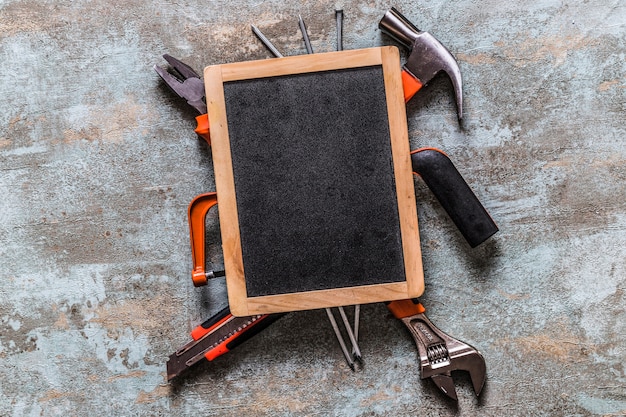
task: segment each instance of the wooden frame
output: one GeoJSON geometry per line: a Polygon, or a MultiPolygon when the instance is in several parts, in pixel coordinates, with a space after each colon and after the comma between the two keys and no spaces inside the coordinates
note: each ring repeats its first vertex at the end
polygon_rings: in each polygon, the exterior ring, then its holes
{"type": "Polygon", "coordinates": [[[220,222],[229,301],[232,314],[239,316],[283,312],[411,298],[420,296],[424,288],[416,206],[405,107],[398,50],[394,46],[326,53],[211,66],[205,68],[204,75],[209,120],[211,125],[211,140],[217,193],[219,197],[220,222]],[[248,297],[246,289],[245,269],[239,232],[239,220],[231,155],[224,90],[225,82],[354,68],[381,65],[383,72],[391,145],[391,154],[395,179],[405,276],[406,281],[344,288],[335,288],[294,293],[248,297]]]}

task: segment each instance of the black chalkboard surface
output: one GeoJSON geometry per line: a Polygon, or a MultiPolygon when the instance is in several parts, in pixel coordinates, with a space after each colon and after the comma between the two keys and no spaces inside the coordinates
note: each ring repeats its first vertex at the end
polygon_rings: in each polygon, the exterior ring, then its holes
{"type": "Polygon", "coordinates": [[[211,134],[229,300],[234,315],[250,315],[391,300],[419,296],[423,290],[419,239],[398,54],[396,48],[386,47],[206,67],[205,77],[211,134]]]}

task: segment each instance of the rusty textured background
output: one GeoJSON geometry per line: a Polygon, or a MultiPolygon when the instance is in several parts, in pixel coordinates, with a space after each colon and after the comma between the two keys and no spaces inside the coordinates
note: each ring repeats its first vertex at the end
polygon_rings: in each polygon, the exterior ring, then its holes
{"type": "MultiPolygon", "coordinates": [[[[474,398],[467,377],[459,376],[459,405],[446,401],[429,382],[420,380],[415,348],[410,336],[382,305],[365,305],[361,343],[367,366],[354,374],[345,364],[322,311],[291,314],[231,354],[200,368],[178,384],[166,384],[164,363],[168,355],[188,340],[188,330],[226,304],[223,283],[218,280],[202,290],[191,286],[186,207],[194,195],[214,189],[210,150],[192,131],[194,113],[164,87],[152,69],[164,52],[177,56],[197,69],[213,64],[270,57],[248,28],[256,23],[287,56],[305,52],[296,21],[299,13],[307,22],[315,51],[335,49],[334,1],[62,1],[0,0],[0,416],[289,415],[383,416],[626,415],[626,124],[626,6],[623,1],[398,1],[394,4],[419,27],[432,33],[458,57],[464,78],[465,122],[459,128],[447,79],[438,78],[407,106],[412,147],[435,146],[447,151],[501,228],[499,235],[475,250],[470,249],[422,183],[416,179],[426,279],[425,304],[432,320],[447,332],[478,347],[487,359],[488,381],[481,399],[474,398]]],[[[344,1],[346,50],[392,43],[377,30],[377,22],[391,5],[383,1],[344,1]]]]}

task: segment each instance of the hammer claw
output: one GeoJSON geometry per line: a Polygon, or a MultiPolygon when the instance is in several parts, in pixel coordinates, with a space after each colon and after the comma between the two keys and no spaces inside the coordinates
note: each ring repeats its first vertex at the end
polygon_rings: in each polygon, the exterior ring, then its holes
{"type": "Polygon", "coordinates": [[[458,63],[450,51],[433,36],[427,32],[421,31],[397,10],[393,7],[383,17],[379,23],[379,28],[384,32],[410,50],[404,69],[423,85],[428,84],[439,72],[445,72],[451,80],[455,94],[458,119],[462,120],[462,80],[458,63]]]}

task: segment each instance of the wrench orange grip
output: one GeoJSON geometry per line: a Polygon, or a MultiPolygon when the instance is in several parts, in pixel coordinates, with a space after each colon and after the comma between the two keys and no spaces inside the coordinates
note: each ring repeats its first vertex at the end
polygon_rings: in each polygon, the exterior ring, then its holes
{"type": "Polygon", "coordinates": [[[402,300],[398,300],[390,302],[387,305],[388,310],[398,319],[400,319],[418,314],[424,313],[426,311],[422,304],[418,302],[414,304],[413,300],[407,299],[402,300]]]}
{"type": "Polygon", "coordinates": [[[195,287],[206,285],[208,282],[205,272],[205,217],[209,209],[217,204],[217,194],[214,192],[199,195],[193,199],[188,208],[188,214],[190,229],[190,234],[192,254],[192,280],[195,287]]]}

